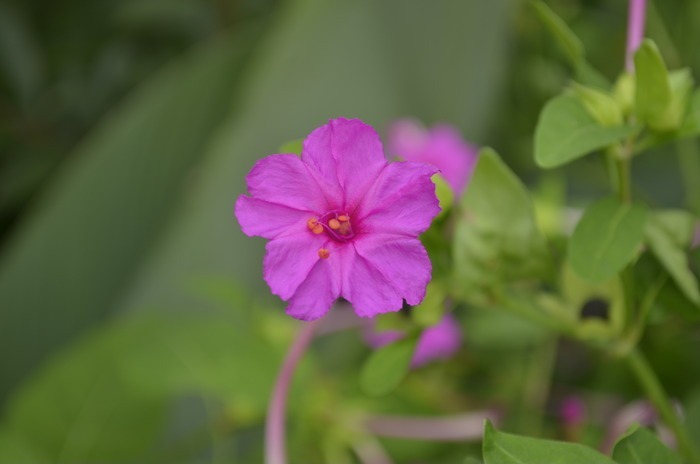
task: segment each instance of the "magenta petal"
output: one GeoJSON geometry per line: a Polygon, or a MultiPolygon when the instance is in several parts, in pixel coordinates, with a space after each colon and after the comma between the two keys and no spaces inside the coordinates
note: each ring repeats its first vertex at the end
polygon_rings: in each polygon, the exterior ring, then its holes
{"type": "MultiPolygon", "coordinates": [[[[400,236],[374,234],[365,236],[356,242],[355,247],[358,255],[362,257],[386,279],[389,285],[393,287],[401,299],[405,299],[409,305],[418,305],[425,297],[426,287],[431,277],[431,264],[426,250],[418,239],[400,236]]],[[[354,268],[350,268],[350,272],[354,272],[354,268]]]]}
{"type": "Polygon", "coordinates": [[[274,294],[285,300],[292,297],[302,282],[306,279],[316,262],[320,260],[318,250],[324,246],[325,238],[314,234],[307,230],[302,233],[293,235],[282,236],[270,241],[266,246],[266,254],[263,261],[264,275],[265,280],[274,294]]]}
{"type": "Polygon", "coordinates": [[[363,233],[395,233],[414,237],[428,229],[433,219],[440,211],[439,202],[435,193],[435,185],[430,177],[438,171],[435,167],[423,163],[401,162],[390,163],[373,187],[364,198],[355,215],[361,219],[363,233]]]}
{"type": "Polygon", "coordinates": [[[357,314],[362,317],[370,317],[383,313],[401,309],[404,299],[411,305],[419,304],[424,297],[427,284],[430,280],[431,266],[426,250],[417,239],[400,236],[378,235],[367,235],[355,242],[356,253],[347,264],[343,284],[343,294],[352,304],[357,314]]]}
{"type": "Polygon", "coordinates": [[[332,260],[333,256],[328,259],[319,259],[309,273],[306,279],[298,288],[287,306],[286,313],[294,318],[307,321],[318,319],[327,313],[334,302],[340,296],[340,272],[338,260],[332,260]]]}
{"type": "Polygon", "coordinates": [[[462,341],[461,331],[457,322],[450,314],[446,314],[439,323],[434,326],[428,328],[422,333],[415,350],[411,364],[414,367],[418,367],[434,360],[451,358],[459,349],[462,341]]]}
{"type": "Polygon", "coordinates": [[[413,161],[423,161],[419,159],[429,139],[428,133],[422,125],[416,121],[411,119],[403,119],[393,123],[389,130],[389,153],[393,156],[397,156],[404,160],[413,161]]]}
{"type": "Polygon", "coordinates": [[[366,192],[373,184],[378,175],[387,164],[379,136],[374,129],[357,119],[348,120],[343,118],[337,118],[312,132],[305,141],[302,155],[302,159],[317,170],[324,179],[336,183],[344,193],[344,206],[356,205],[366,192]]]}
{"type": "Polygon", "coordinates": [[[433,164],[440,169],[441,175],[459,196],[466,185],[475,166],[477,158],[477,149],[463,141],[459,132],[451,126],[439,125],[433,128],[430,135],[430,140],[423,159],[416,160],[433,164]]]}
{"type": "Polygon", "coordinates": [[[301,210],[320,212],[328,210],[328,204],[319,184],[309,168],[297,156],[290,154],[281,154],[266,157],[257,162],[246,178],[251,196],[263,200],[301,210]]]}
{"type": "Polygon", "coordinates": [[[235,215],[244,233],[249,236],[259,236],[270,239],[291,231],[297,232],[302,231],[307,231],[306,222],[314,213],[299,210],[242,195],[237,200],[235,206],[235,215]]]}

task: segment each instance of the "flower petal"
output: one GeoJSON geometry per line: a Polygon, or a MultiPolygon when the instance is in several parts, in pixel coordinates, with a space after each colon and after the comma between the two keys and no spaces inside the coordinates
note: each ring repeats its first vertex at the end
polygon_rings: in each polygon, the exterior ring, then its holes
{"type": "Polygon", "coordinates": [[[266,253],[263,263],[263,275],[273,294],[277,295],[285,301],[290,299],[295,293],[304,280],[308,277],[315,264],[321,259],[318,254],[318,250],[323,247],[328,239],[323,236],[314,234],[306,229],[303,233],[277,237],[266,244],[266,253]]]}
{"type": "Polygon", "coordinates": [[[235,203],[235,215],[244,233],[249,236],[260,236],[268,239],[272,239],[282,234],[289,233],[298,233],[306,230],[306,221],[316,214],[308,211],[303,211],[251,197],[241,195],[235,203]]]}
{"type": "Polygon", "coordinates": [[[425,249],[418,239],[397,235],[372,235],[363,236],[354,243],[355,255],[346,263],[342,290],[343,296],[351,302],[357,314],[362,317],[371,317],[378,314],[401,309],[404,298],[408,304],[417,305],[423,300],[428,282],[431,276],[431,264],[425,249]]]}
{"type": "Polygon", "coordinates": [[[403,162],[393,162],[384,170],[374,186],[367,194],[355,214],[361,224],[360,233],[386,233],[399,234],[415,237],[429,228],[433,218],[440,212],[439,202],[435,193],[435,185],[430,177],[438,171],[435,167],[423,163],[403,162]]]}
{"type": "Polygon", "coordinates": [[[256,163],[246,178],[250,194],[255,198],[301,210],[312,211],[318,213],[328,210],[328,203],[316,179],[308,167],[296,155],[288,154],[280,154],[266,157],[256,163]]]}
{"type": "Polygon", "coordinates": [[[415,368],[428,363],[434,360],[451,358],[455,352],[459,350],[462,340],[461,330],[457,322],[452,315],[446,314],[439,323],[424,330],[418,342],[410,365],[415,368]]]}
{"type": "Polygon", "coordinates": [[[475,166],[477,158],[477,149],[464,141],[459,131],[449,125],[437,125],[430,131],[430,139],[423,158],[414,160],[433,164],[440,170],[442,175],[458,196],[461,194],[475,166]]]}
{"type": "Polygon", "coordinates": [[[334,260],[332,255],[330,259],[319,259],[313,267],[304,281],[299,286],[286,309],[287,314],[297,319],[308,321],[318,319],[327,313],[340,294],[340,273],[339,260],[334,260]]]}
{"type": "Polygon", "coordinates": [[[387,165],[380,139],[375,130],[358,119],[350,119],[339,118],[328,121],[329,123],[313,131],[304,142],[302,160],[317,170],[323,178],[329,182],[337,185],[344,194],[344,201],[342,205],[333,205],[337,208],[350,208],[355,206],[373,184],[377,177],[387,165]]]}
{"type": "Polygon", "coordinates": [[[417,162],[424,161],[419,159],[425,148],[429,140],[429,135],[425,128],[419,123],[412,119],[402,119],[393,123],[389,130],[389,153],[393,156],[397,156],[404,160],[417,162]]]}

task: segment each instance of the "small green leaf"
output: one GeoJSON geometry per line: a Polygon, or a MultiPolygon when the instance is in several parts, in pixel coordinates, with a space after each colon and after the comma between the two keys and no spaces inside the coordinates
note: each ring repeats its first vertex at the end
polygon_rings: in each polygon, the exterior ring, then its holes
{"type": "Polygon", "coordinates": [[[694,136],[700,134],[700,88],[693,93],[693,94],[689,101],[688,108],[685,119],[679,131],[679,137],[683,137],[694,136]]]}
{"type": "Polygon", "coordinates": [[[614,447],[612,457],[619,464],[647,464],[652,463],[675,464],[680,464],[681,460],[676,454],[659,440],[656,435],[646,428],[636,426],[618,441],[614,447]]]}
{"type": "Polygon", "coordinates": [[[656,217],[652,217],[646,224],[645,234],[646,240],[653,254],[668,272],[683,293],[689,300],[697,305],[700,305],[700,291],[697,280],[690,270],[687,257],[680,244],[675,241],[673,236],[656,217]]]}
{"type": "Polygon", "coordinates": [[[646,207],[640,204],[623,204],[613,197],[608,197],[589,206],[574,231],[569,244],[568,254],[569,260],[574,270],[583,278],[594,283],[603,282],[611,278],[626,266],[633,258],[642,243],[647,216],[646,207]]]}
{"type": "Polygon", "coordinates": [[[550,100],[545,106],[541,113],[537,124],[535,136],[535,161],[540,167],[549,168],[560,166],[594,151],[618,142],[635,133],[639,129],[634,126],[626,126],[606,127],[599,124],[588,112],[579,99],[571,95],[561,95],[550,100]]]}
{"type": "Polygon", "coordinates": [[[387,394],[394,390],[400,383],[408,371],[415,347],[417,341],[416,337],[407,337],[383,347],[373,352],[363,366],[360,376],[360,383],[361,387],[366,394],[373,396],[379,396],[387,394]]]}
{"type": "Polygon", "coordinates": [[[621,107],[616,100],[605,92],[594,88],[581,85],[577,83],[572,83],[572,89],[576,95],[584,105],[590,115],[594,117],[597,122],[606,127],[613,126],[620,126],[623,122],[623,116],[621,107]]]}
{"type": "Polygon", "coordinates": [[[693,214],[681,209],[668,209],[656,211],[652,214],[655,221],[671,238],[676,245],[686,248],[690,246],[692,240],[696,218],[693,214]]]}
{"type": "Polygon", "coordinates": [[[620,106],[624,114],[628,114],[631,113],[634,107],[635,91],[635,78],[634,74],[625,72],[620,75],[615,83],[613,91],[614,97],[620,106]]]}
{"type": "Polygon", "coordinates": [[[572,66],[576,67],[581,61],[585,60],[585,52],[584,45],[563,20],[555,13],[542,1],[536,0],[532,4],[541,20],[545,25],[556,40],[572,66]]]}
{"type": "Polygon", "coordinates": [[[460,202],[460,209],[457,219],[453,252],[454,262],[454,274],[460,290],[465,295],[473,295],[478,289],[489,288],[524,277],[541,275],[548,261],[544,240],[536,225],[533,203],[525,187],[493,150],[484,148],[480,153],[476,167],[466,191],[460,202]]]}
{"type": "Polygon", "coordinates": [[[652,121],[666,110],[671,101],[671,88],[668,71],[659,51],[653,41],[645,39],[634,56],[636,80],[635,97],[635,109],[638,116],[642,121],[648,122],[652,121]]]}
{"type": "Polygon", "coordinates": [[[284,154],[292,154],[301,155],[303,147],[303,139],[297,139],[286,142],[279,149],[279,153],[284,154]]]}
{"type": "Polygon", "coordinates": [[[454,202],[454,192],[450,186],[445,180],[443,176],[439,174],[434,174],[432,179],[436,186],[436,195],[438,199],[441,210],[437,217],[443,217],[451,208],[454,202]]]}
{"type": "Polygon", "coordinates": [[[613,460],[593,449],[580,444],[518,436],[495,430],[491,422],[486,420],[483,444],[483,456],[485,464],[616,464],[613,460]]]}
{"type": "Polygon", "coordinates": [[[424,327],[429,327],[439,323],[445,312],[445,300],[446,296],[445,289],[434,278],[428,285],[426,291],[426,295],[423,301],[418,305],[412,308],[411,315],[412,320],[419,326],[424,327]]]}

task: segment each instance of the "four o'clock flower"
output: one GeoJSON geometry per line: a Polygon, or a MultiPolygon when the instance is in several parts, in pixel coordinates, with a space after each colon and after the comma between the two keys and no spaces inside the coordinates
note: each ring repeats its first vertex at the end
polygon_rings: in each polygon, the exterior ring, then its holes
{"type": "Polygon", "coordinates": [[[240,195],[235,206],[235,214],[245,234],[269,239],[264,260],[264,278],[274,294],[288,302],[287,313],[300,320],[314,320],[324,315],[339,296],[351,302],[358,316],[367,317],[401,309],[404,300],[414,306],[422,301],[431,275],[431,266],[426,250],[416,236],[426,230],[440,210],[431,178],[438,170],[430,165],[414,162],[387,162],[378,133],[361,121],[338,118],[313,131],[304,142],[301,158],[291,154],[272,155],[258,161],[246,178],[250,196],[240,195]]]}
{"type": "MultiPolygon", "coordinates": [[[[420,367],[433,361],[451,358],[460,348],[462,341],[461,331],[458,323],[451,314],[445,314],[438,323],[425,329],[421,334],[416,346],[411,362],[411,368],[420,367]]],[[[373,327],[369,327],[363,334],[366,343],[374,348],[378,348],[401,339],[406,335],[398,330],[392,330],[379,332],[373,327]]]]}
{"type": "Polygon", "coordinates": [[[440,170],[440,174],[450,186],[457,196],[461,195],[475,166],[477,157],[477,149],[463,140],[459,132],[451,126],[443,124],[434,126],[431,130],[427,130],[416,121],[407,119],[394,122],[389,131],[389,153],[409,161],[427,163],[435,166],[440,170]]]}

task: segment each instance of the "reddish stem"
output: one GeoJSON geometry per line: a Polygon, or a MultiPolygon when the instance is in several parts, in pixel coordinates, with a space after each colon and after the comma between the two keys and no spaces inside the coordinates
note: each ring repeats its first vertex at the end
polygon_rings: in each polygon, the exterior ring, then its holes
{"type": "Polygon", "coordinates": [[[299,362],[313,338],[314,330],[318,324],[318,320],[313,322],[304,323],[288,352],[278,375],[268,409],[265,434],[265,448],[266,464],[287,464],[286,449],[285,424],[286,401],[293,375],[299,362]]]}

